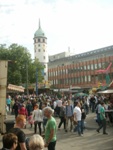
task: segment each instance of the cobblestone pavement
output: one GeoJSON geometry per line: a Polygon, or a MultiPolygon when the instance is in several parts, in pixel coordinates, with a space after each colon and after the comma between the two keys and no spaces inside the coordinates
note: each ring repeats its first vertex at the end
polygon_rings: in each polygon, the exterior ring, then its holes
{"type": "MultiPolygon", "coordinates": [[[[83,137],[79,137],[78,135],[71,132],[67,132],[67,133],[64,131],[63,126],[59,131],[58,129],[57,136],[57,141],[56,150],[89,150],[101,150],[99,149],[106,150],[113,150],[113,126],[107,125],[107,129],[108,135],[103,135],[102,133],[102,129],[99,134],[98,132],[97,134],[96,129],[98,127],[96,122],[94,118],[95,118],[95,114],[94,113],[90,113],[87,117],[85,121],[86,121],[86,128],[84,132],[84,136],[83,137]]],[[[27,136],[30,137],[32,134],[33,136],[33,128],[30,128],[30,127],[28,124],[26,129],[23,129],[27,136]]],[[[12,120],[13,118],[14,120],[14,116],[9,115],[7,118],[12,120]]],[[[1,143],[2,136],[1,134],[0,139],[0,149],[2,146],[2,141],[1,143]]],[[[59,121],[59,120],[60,119],[56,118],[58,124],[59,121]]]]}

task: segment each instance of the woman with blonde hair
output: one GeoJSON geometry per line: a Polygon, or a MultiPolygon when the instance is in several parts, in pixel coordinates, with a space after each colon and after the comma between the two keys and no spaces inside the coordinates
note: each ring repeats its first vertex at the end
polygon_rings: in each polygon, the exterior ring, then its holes
{"type": "Polygon", "coordinates": [[[36,134],[37,135],[34,135],[30,138],[29,143],[29,150],[43,150],[44,148],[44,141],[42,137],[40,135],[36,134]]]}
{"type": "Polygon", "coordinates": [[[42,132],[41,125],[43,121],[43,117],[42,110],[39,109],[39,105],[37,103],[35,106],[36,108],[33,112],[32,116],[34,120],[34,134],[38,133],[37,132],[37,124],[39,129],[39,133],[41,136],[42,132]]]}

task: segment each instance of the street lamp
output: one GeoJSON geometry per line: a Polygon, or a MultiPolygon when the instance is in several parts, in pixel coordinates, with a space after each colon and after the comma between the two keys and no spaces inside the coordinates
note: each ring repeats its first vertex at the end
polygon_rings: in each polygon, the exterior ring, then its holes
{"type": "Polygon", "coordinates": [[[38,94],[38,68],[36,68],[36,97],[38,94]]]}
{"type": "Polygon", "coordinates": [[[28,86],[28,64],[26,62],[26,87],[27,97],[29,95],[28,86]]]}

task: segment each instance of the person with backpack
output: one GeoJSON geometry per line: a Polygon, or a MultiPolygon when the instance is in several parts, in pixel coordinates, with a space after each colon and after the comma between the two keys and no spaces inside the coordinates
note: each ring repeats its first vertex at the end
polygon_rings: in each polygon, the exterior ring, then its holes
{"type": "Polygon", "coordinates": [[[60,109],[59,118],[60,116],[60,121],[58,127],[59,130],[62,125],[63,123],[64,125],[64,130],[66,128],[66,124],[65,111],[65,102],[63,100],[62,105],[60,109]]]}

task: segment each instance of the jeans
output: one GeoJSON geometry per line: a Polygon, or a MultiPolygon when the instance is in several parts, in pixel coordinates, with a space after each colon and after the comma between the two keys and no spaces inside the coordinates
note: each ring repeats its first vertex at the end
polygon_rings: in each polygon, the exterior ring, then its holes
{"type": "Polygon", "coordinates": [[[93,113],[95,110],[95,103],[91,103],[91,109],[93,113]]]}
{"type": "Polygon", "coordinates": [[[106,133],[106,119],[102,119],[104,120],[101,120],[101,124],[102,123],[98,129],[96,130],[99,131],[102,127],[103,129],[103,134],[106,133]]]}
{"type": "Polygon", "coordinates": [[[85,127],[84,123],[84,119],[81,119],[81,134],[83,134],[84,128],[85,127]]]}
{"type": "Polygon", "coordinates": [[[75,127],[74,132],[78,131],[78,134],[81,135],[81,134],[84,134],[82,133],[83,132],[83,129],[82,126],[83,126],[83,122],[82,121],[77,121],[77,126],[75,127]],[[82,130],[81,129],[82,129],[82,130]]]}
{"type": "Polygon", "coordinates": [[[97,122],[100,127],[101,124],[100,115],[101,114],[97,113],[97,122]]]}
{"type": "Polygon", "coordinates": [[[55,140],[54,142],[50,142],[48,146],[48,150],[55,150],[56,142],[55,140]]]}

